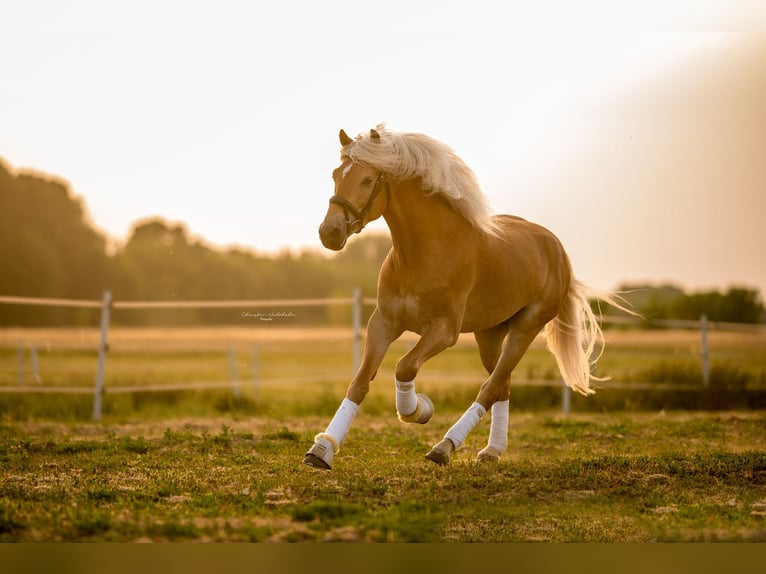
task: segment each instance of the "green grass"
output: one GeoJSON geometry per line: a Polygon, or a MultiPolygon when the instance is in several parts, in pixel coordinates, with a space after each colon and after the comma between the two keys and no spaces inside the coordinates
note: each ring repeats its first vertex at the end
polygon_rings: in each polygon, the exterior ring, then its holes
{"type": "Polygon", "coordinates": [[[19,423],[0,425],[0,541],[259,541],[490,542],[549,541],[588,542],[710,541],[766,541],[766,412],[630,414],[580,414],[567,417],[552,413],[512,414],[509,451],[498,464],[475,464],[475,452],[487,441],[488,423],[484,420],[446,468],[425,461],[423,455],[454,421],[455,415],[440,413],[425,427],[400,424],[393,414],[375,416],[362,409],[330,473],[300,464],[314,434],[327,425],[327,416],[284,417],[233,416],[103,424],[19,423]]]}
{"type": "MultiPolygon", "coordinates": [[[[326,428],[351,378],[351,342],[345,338],[259,342],[255,357],[249,331],[235,341],[238,374],[243,381],[238,395],[230,389],[145,391],[121,394],[109,392],[118,387],[229,380],[228,331],[207,332],[188,342],[179,338],[187,332],[148,332],[115,333],[108,359],[102,423],[91,424],[93,395],[0,393],[0,542],[76,541],[379,542],[511,542],[544,541],[593,542],[766,541],[766,403],[764,399],[766,360],[764,337],[711,336],[711,390],[627,389],[607,384],[593,397],[572,396],[573,415],[560,416],[561,390],[555,386],[513,386],[509,451],[497,465],[478,465],[473,458],[487,440],[488,422],[483,421],[445,469],[428,462],[423,456],[471,402],[485,376],[472,341],[464,341],[428,362],[418,377],[418,391],[430,394],[438,412],[427,426],[402,425],[395,417],[393,375],[396,361],[409,348],[409,340],[393,344],[331,472],[323,472],[300,464],[316,433],[326,428]],[[681,407],[703,408],[707,411],[679,412],[681,407]]],[[[609,333],[612,338],[598,369],[618,381],[686,386],[699,383],[698,342],[693,334],[648,333],[628,336],[609,333]]],[[[47,348],[39,337],[40,385],[93,388],[96,352],[61,345],[69,335],[44,334],[54,342],[47,348]]],[[[558,381],[554,358],[537,342],[519,365],[513,380],[558,381]]],[[[8,342],[0,351],[0,385],[16,385],[18,354],[8,342]]]]}

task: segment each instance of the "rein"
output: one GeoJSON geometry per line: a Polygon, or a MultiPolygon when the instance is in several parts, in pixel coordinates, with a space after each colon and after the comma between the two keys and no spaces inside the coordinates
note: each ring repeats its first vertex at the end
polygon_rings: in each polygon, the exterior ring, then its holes
{"type": "Polygon", "coordinates": [[[373,189],[370,196],[362,209],[358,210],[354,205],[345,198],[334,194],[329,200],[331,204],[334,203],[343,207],[347,225],[351,233],[359,233],[365,226],[364,220],[369,213],[375,200],[385,186],[387,202],[390,201],[390,186],[384,176],[384,172],[381,171],[375,182],[373,189]],[[353,218],[349,217],[349,212],[353,218]]]}

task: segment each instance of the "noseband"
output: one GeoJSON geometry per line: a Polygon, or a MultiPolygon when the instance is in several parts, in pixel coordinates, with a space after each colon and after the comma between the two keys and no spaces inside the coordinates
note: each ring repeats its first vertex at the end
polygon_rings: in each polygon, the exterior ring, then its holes
{"type": "Polygon", "coordinates": [[[329,201],[343,207],[347,225],[349,230],[349,234],[358,233],[363,229],[365,225],[364,220],[369,213],[375,200],[385,186],[387,203],[390,199],[390,187],[383,171],[381,171],[375,182],[370,196],[362,209],[358,210],[353,204],[343,197],[334,194],[329,201]]]}

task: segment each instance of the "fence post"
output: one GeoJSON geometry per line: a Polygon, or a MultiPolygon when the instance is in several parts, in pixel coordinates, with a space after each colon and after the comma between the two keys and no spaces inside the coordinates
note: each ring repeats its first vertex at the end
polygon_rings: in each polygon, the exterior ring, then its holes
{"type": "Polygon", "coordinates": [[[358,370],[361,360],[361,345],[362,339],[361,328],[362,306],[362,295],[361,288],[354,288],[353,299],[352,321],[353,335],[353,369],[354,373],[358,370]]]}
{"type": "Polygon", "coordinates": [[[252,370],[253,389],[254,395],[257,400],[258,397],[259,386],[260,370],[260,348],[258,343],[254,343],[252,350],[252,370]]]}
{"type": "Polygon", "coordinates": [[[25,378],[26,380],[25,371],[25,350],[23,340],[19,345],[17,353],[18,361],[18,384],[21,385],[25,384],[25,378]]]}
{"type": "Polygon", "coordinates": [[[709,360],[708,331],[708,321],[707,317],[704,313],[700,318],[701,340],[702,375],[704,387],[708,389],[710,382],[710,364],[709,360]]]}
{"type": "Polygon", "coordinates": [[[94,395],[93,418],[94,423],[100,421],[102,406],[102,398],[104,390],[104,379],[106,354],[108,350],[108,333],[110,318],[110,313],[112,302],[112,296],[110,290],[104,290],[101,314],[100,335],[98,362],[94,395]]]}
{"type": "Polygon", "coordinates": [[[233,389],[233,393],[235,397],[239,397],[241,393],[238,374],[236,358],[236,353],[233,345],[229,345],[228,349],[229,361],[230,375],[232,383],[233,389]]]}
{"type": "Polygon", "coordinates": [[[37,384],[41,384],[41,378],[39,372],[38,350],[36,346],[32,345],[30,349],[30,360],[32,372],[32,380],[37,384]]]}
{"type": "Polygon", "coordinates": [[[562,413],[566,415],[570,414],[571,408],[571,391],[568,385],[564,382],[562,382],[562,413]]]}

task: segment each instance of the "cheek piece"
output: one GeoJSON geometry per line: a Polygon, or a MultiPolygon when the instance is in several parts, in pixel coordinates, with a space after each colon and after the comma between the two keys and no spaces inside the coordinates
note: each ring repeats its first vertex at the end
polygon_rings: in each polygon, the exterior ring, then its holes
{"type": "Polygon", "coordinates": [[[390,193],[390,188],[383,172],[380,173],[376,180],[370,196],[362,209],[358,210],[354,205],[345,198],[338,195],[333,195],[329,201],[343,207],[349,232],[349,234],[358,233],[363,229],[366,224],[364,221],[368,215],[376,198],[385,187],[387,199],[388,200],[390,193]]]}

